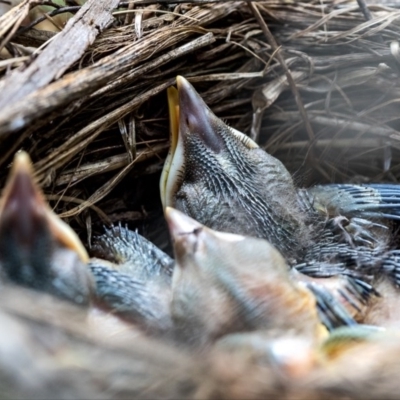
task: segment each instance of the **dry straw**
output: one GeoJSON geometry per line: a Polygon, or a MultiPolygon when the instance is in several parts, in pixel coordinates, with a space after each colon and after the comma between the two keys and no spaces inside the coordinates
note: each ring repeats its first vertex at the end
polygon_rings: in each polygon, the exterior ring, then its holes
{"type": "Polygon", "coordinates": [[[213,110],[231,125],[247,133],[288,166],[301,184],[331,181],[396,181],[400,175],[400,132],[399,119],[400,99],[399,4],[394,1],[370,3],[363,10],[356,1],[274,1],[174,2],[90,0],[83,5],[39,0],[25,0],[0,18],[0,184],[4,182],[13,153],[22,148],[28,150],[34,161],[38,177],[57,211],[70,220],[81,233],[100,228],[100,224],[121,221],[150,221],[161,214],[156,182],[168,147],[168,121],[165,90],[177,74],[184,75],[193,83],[213,110]]]}

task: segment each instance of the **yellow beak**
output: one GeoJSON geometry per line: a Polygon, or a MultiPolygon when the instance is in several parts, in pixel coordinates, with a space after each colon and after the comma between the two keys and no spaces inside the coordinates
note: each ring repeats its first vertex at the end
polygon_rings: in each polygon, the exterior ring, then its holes
{"type": "Polygon", "coordinates": [[[88,261],[88,255],[84,247],[76,233],[53,212],[47,204],[41,191],[35,181],[32,165],[29,155],[25,152],[18,152],[15,157],[12,168],[1,198],[0,205],[0,226],[5,224],[15,231],[14,237],[21,241],[28,240],[30,235],[35,234],[35,223],[39,219],[45,222],[54,238],[57,241],[62,245],[76,252],[84,263],[88,261]]]}

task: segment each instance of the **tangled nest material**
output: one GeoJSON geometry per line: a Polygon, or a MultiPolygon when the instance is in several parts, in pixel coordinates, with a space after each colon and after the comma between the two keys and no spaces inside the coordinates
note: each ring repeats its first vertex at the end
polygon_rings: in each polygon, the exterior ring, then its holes
{"type": "Polygon", "coordinates": [[[0,185],[3,186],[13,154],[22,147],[30,153],[39,180],[56,211],[70,223],[90,245],[92,233],[102,232],[102,225],[121,222],[146,228],[151,239],[162,246],[161,208],[158,191],[158,179],[168,147],[168,119],[165,89],[172,84],[177,74],[188,78],[217,115],[234,127],[252,136],[268,151],[282,160],[302,185],[331,181],[397,181],[400,175],[399,74],[400,69],[399,36],[400,3],[369,4],[370,15],[363,13],[356,1],[276,1],[248,2],[180,3],[131,1],[127,2],[90,0],[84,5],[60,5],[46,0],[25,0],[0,18],[0,185]],[[37,21],[50,20],[52,25],[62,28],[54,18],[56,14],[68,16],[69,22],[60,32],[37,29],[37,21]],[[48,6],[48,16],[31,17],[34,7],[48,6]],[[265,23],[255,17],[257,9],[265,23]]]}

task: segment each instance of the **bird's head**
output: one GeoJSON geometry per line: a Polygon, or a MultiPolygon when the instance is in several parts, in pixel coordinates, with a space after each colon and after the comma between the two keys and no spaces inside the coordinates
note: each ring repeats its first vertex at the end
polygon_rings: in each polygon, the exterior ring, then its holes
{"type": "Polygon", "coordinates": [[[314,297],[308,290],[292,281],[289,274],[289,268],[281,254],[266,240],[219,232],[208,228],[175,209],[167,208],[166,215],[174,245],[176,262],[173,274],[172,293],[172,311],[173,317],[184,333],[195,341],[213,338],[232,332],[262,329],[271,329],[279,333],[294,332],[316,337],[325,332],[318,319],[314,297]]]}
{"type": "Polygon", "coordinates": [[[168,89],[168,100],[170,115],[170,132],[171,146],[160,183],[162,201],[164,207],[173,206],[175,201],[174,197],[186,178],[201,179],[205,168],[209,174],[214,168],[221,172],[225,171],[225,175],[234,174],[237,167],[234,160],[240,154],[230,154],[230,152],[244,151],[258,148],[257,144],[244,134],[226,125],[223,121],[216,117],[193,87],[185,78],[177,76],[177,90],[173,87],[168,89]],[[210,159],[206,159],[207,155],[210,159]]]}
{"type": "Polygon", "coordinates": [[[161,196],[164,207],[173,206],[207,226],[216,230],[264,238],[268,240],[280,249],[292,250],[299,245],[292,236],[304,230],[302,217],[298,211],[297,197],[291,176],[281,162],[264,151],[257,144],[244,134],[228,126],[220,119],[216,117],[192,86],[185,78],[177,76],[177,90],[171,87],[168,91],[171,127],[171,147],[162,174],[160,184],[161,196]]]}
{"type": "Polygon", "coordinates": [[[88,258],[87,252],[75,232],[52,211],[35,181],[30,158],[26,152],[18,152],[14,159],[12,167],[0,201],[0,269],[3,279],[24,286],[39,290],[45,291],[79,304],[87,303],[91,282],[86,265],[88,258]]]}

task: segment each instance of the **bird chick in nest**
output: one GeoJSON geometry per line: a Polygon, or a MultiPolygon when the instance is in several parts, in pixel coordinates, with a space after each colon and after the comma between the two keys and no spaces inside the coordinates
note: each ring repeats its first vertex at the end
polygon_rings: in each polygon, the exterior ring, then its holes
{"type": "Polygon", "coordinates": [[[121,249],[120,236],[127,237],[136,233],[128,231],[114,233],[106,232],[107,238],[101,237],[99,244],[105,242],[110,246],[116,245],[109,253],[129,254],[129,258],[123,258],[121,265],[106,265],[98,259],[91,260],[91,267],[97,284],[96,295],[114,314],[145,327],[147,333],[193,347],[202,348],[208,347],[220,337],[235,332],[265,331],[272,337],[289,334],[306,337],[313,343],[328,334],[322,324],[333,327],[338,317],[343,317],[340,323],[356,323],[322,286],[316,296],[305,284],[297,282],[285,260],[275,248],[265,240],[214,231],[200,224],[177,210],[167,208],[166,215],[174,245],[175,261],[171,278],[166,272],[160,273],[160,268],[153,268],[157,263],[157,257],[146,257],[140,265],[129,260],[139,249],[150,245],[142,238],[135,241],[136,247],[121,249]]]}
{"type": "Polygon", "coordinates": [[[35,180],[30,159],[27,153],[19,152],[15,156],[11,170],[0,201],[0,274],[1,280],[51,294],[79,305],[88,305],[93,287],[93,281],[90,273],[86,265],[88,258],[87,252],[75,232],[51,210],[35,180]]]}
{"type": "Polygon", "coordinates": [[[278,251],[266,240],[213,231],[180,212],[171,208],[167,208],[166,215],[173,241],[176,260],[172,281],[171,313],[177,337],[189,343],[202,346],[232,332],[264,330],[272,337],[291,335],[305,337],[314,342],[326,336],[327,332],[319,320],[314,296],[307,288],[293,281],[290,277],[289,267],[278,251]]]}
{"type": "MultiPolygon", "coordinates": [[[[366,316],[371,314],[369,307],[391,307],[382,303],[386,301],[397,302],[397,297],[378,298],[389,280],[396,285],[400,284],[400,254],[396,244],[393,226],[400,218],[400,185],[375,184],[367,185],[334,185],[316,186],[310,189],[301,189],[296,187],[290,174],[280,161],[266,152],[244,134],[228,126],[214,115],[188,81],[180,75],[177,79],[178,90],[170,87],[169,98],[171,129],[171,146],[160,181],[161,197],[164,207],[173,206],[208,227],[216,230],[266,239],[280,251],[291,267],[309,277],[309,284],[331,284],[333,276],[340,282],[334,284],[336,297],[358,321],[368,321],[366,316]],[[325,278],[319,281],[312,278],[325,278]]],[[[389,324],[394,321],[380,321],[389,324]]],[[[399,320],[396,315],[390,317],[399,320]]]]}

